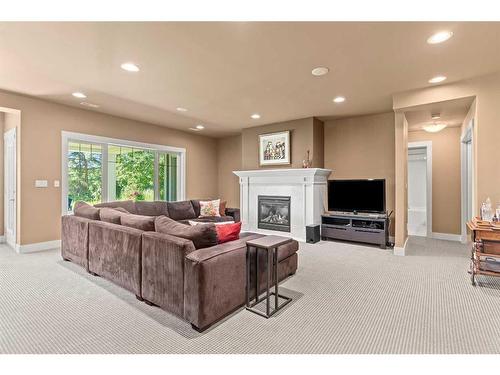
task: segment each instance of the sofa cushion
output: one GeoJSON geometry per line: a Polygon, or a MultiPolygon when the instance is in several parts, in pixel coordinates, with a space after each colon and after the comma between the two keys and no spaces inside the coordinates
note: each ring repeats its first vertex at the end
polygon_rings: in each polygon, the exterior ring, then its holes
{"type": "MultiPolygon", "coordinates": [[[[198,217],[200,216],[200,201],[209,201],[212,199],[200,199],[196,200],[191,200],[192,205],[195,213],[195,216],[198,217]]],[[[219,213],[221,216],[225,216],[225,210],[227,205],[227,201],[222,201],[221,199],[219,207],[219,213]]]]}
{"type": "Polygon", "coordinates": [[[217,232],[213,224],[200,225],[192,226],[181,223],[164,216],[156,217],[154,224],[156,232],[172,235],[178,237],[187,239],[192,241],[196,249],[199,249],[216,245],[217,243],[217,232]]]}
{"type": "Polygon", "coordinates": [[[133,214],[122,214],[120,219],[121,221],[121,225],[141,230],[146,231],[155,231],[154,217],[150,216],[146,216],[133,214]]]}
{"type": "MultiPolygon", "coordinates": [[[[216,227],[218,242],[219,244],[231,241],[238,240],[241,228],[242,222],[237,223],[217,225],[216,227]]],[[[203,225],[207,225],[205,224],[200,224],[203,225]]]]}
{"type": "Polygon", "coordinates": [[[88,219],[95,220],[100,220],[99,209],[92,206],[84,202],[80,201],[79,201],[75,203],[73,211],[75,216],[83,217],[88,219]]]}
{"type": "Polygon", "coordinates": [[[191,201],[180,201],[176,202],[167,202],[168,211],[168,215],[171,219],[176,220],[181,220],[192,219],[196,218],[193,206],[192,207],[191,201]]]}
{"type": "Polygon", "coordinates": [[[101,222],[102,221],[107,222],[115,224],[121,224],[121,220],[120,219],[123,213],[124,214],[128,214],[129,212],[123,208],[119,207],[115,208],[104,207],[102,208],[101,208],[99,213],[101,222]]]}
{"type": "Polygon", "coordinates": [[[224,216],[226,215],[225,213],[227,202],[228,201],[221,201],[223,200],[220,201],[219,212],[220,216],[224,216]]]}
{"type": "Polygon", "coordinates": [[[168,216],[168,211],[167,202],[163,201],[152,201],[154,202],[146,201],[135,201],[136,214],[140,215],[151,216],[159,216],[163,215],[168,216]]]}
{"type": "Polygon", "coordinates": [[[220,216],[219,209],[220,203],[220,199],[215,199],[217,200],[202,201],[198,202],[200,203],[200,216],[220,216]]]}
{"type": "Polygon", "coordinates": [[[98,207],[106,207],[115,208],[119,207],[123,208],[129,212],[133,214],[135,214],[136,213],[135,202],[131,200],[128,200],[124,201],[117,201],[100,203],[93,206],[98,207]]]}

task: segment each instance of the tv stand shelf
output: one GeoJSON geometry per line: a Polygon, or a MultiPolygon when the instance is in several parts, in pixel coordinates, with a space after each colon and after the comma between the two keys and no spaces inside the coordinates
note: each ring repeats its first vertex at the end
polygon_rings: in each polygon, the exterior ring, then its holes
{"type": "Polygon", "coordinates": [[[385,215],[355,214],[348,214],[341,213],[337,214],[328,214],[322,215],[321,230],[321,236],[323,240],[333,239],[374,244],[379,245],[382,249],[386,248],[388,242],[389,218],[385,215]]]}

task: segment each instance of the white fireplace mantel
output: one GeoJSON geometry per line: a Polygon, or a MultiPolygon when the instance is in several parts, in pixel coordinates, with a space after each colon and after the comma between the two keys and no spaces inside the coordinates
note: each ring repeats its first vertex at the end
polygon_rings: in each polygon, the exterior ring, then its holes
{"type": "Polygon", "coordinates": [[[242,230],[267,234],[289,235],[300,241],[305,241],[305,225],[320,224],[322,215],[327,209],[327,180],[333,170],[317,168],[305,168],[303,169],[276,169],[233,171],[239,178],[240,188],[240,203],[242,230]],[[258,215],[258,195],[274,196],[291,196],[290,233],[261,229],[257,227],[258,215]]]}

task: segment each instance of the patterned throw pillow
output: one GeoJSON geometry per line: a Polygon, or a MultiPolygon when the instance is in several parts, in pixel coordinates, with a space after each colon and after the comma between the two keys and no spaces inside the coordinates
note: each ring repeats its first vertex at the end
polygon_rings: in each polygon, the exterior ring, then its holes
{"type": "Polygon", "coordinates": [[[219,208],[220,204],[220,199],[216,199],[218,200],[206,201],[200,201],[200,217],[207,216],[220,216],[219,208]]]}

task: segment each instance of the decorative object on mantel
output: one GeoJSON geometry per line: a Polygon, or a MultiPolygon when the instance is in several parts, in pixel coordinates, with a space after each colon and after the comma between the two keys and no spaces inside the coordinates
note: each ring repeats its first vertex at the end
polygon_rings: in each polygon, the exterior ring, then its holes
{"type": "Polygon", "coordinates": [[[290,130],[281,132],[259,135],[259,163],[261,166],[268,165],[277,165],[290,164],[290,130]]]}
{"type": "Polygon", "coordinates": [[[307,153],[306,158],[307,159],[303,160],[303,168],[310,168],[312,165],[312,160],[310,158],[310,150],[307,150],[307,153]]]}

